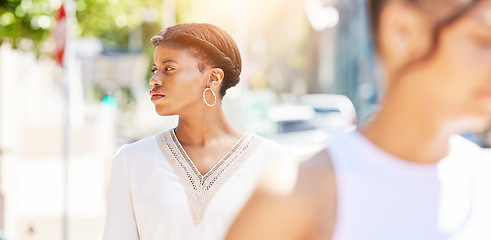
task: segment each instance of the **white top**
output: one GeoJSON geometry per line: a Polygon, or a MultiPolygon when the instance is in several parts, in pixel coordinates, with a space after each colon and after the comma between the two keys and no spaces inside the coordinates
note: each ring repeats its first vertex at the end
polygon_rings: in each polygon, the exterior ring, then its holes
{"type": "Polygon", "coordinates": [[[449,155],[437,163],[431,164],[417,164],[402,160],[383,151],[358,132],[341,133],[333,138],[328,148],[335,169],[338,200],[337,217],[333,240],[416,240],[462,239],[469,240],[491,239],[491,174],[490,159],[486,159],[482,150],[472,143],[459,136],[452,137],[450,141],[451,151],[449,155]]]}
{"type": "Polygon", "coordinates": [[[134,240],[138,239],[149,240],[186,240],[190,239],[209,240],[223,239],[230,225],[249,197],[258,181],[261,173],[272,161],[288,157],[285,150],[277,144],[250,133],[245,133],[225,157],[220,160],[207,174],[203,175],[196,168],[177,139],[173,129],[122,147],[113,161],[109,189],[107,216],[103,240],[134,240]]]}

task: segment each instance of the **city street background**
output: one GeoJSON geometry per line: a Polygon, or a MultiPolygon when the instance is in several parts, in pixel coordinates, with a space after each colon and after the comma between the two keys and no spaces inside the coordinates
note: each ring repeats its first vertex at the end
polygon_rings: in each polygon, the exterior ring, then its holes
{"type": "MultiPolygon", "coordinates": [[[[271,138],[288,147],[297,155],[307,154],[322,145],[332,131],[353,128],[366,121],[375,110],[380,95],[376,68],[369,36],[364,0],[150,0],[129,1],[115,0],[2,0],[0,7],[0,239],[17,240],[88,240],[101,238],[104,225],[107,185],[112,157],[120,146],[155,134],[176,126],[177,117],[161,117],[156,114],[148,93],[153,50],[150,38],[164,27],[183,22],[205,22],[214,24],[226,30],[237,42],[243,58],[243,70],[240,84],[227,92],[223,104],[228,119],[238,128],[271,138]],[[53,54],[60,46],[57,15],[62,3],[66,10],[68,31],[65,51],[64,68],[55,62],[53,54]]],[[[470,133],[465,136],[484,147],[489,146],[491,135],[483,129],[481,133],[470,133]]],[[[491,150],[486,150],[491,157],[491,150]]]]}

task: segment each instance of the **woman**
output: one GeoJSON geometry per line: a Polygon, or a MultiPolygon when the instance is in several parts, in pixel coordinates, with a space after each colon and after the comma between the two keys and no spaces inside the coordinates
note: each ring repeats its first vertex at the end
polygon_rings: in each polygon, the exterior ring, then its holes
{"type": "Polygon", "coordinates": [[[241,57],[237,46],[231,37],[223,30],[213,25],[192,23],[175,25],[162,31],[152,38],[155,49],[154,53],[153,76],[150,80],[152,101],[158,114],[163,116],[179,115],[178,127],[122,147],[113,161],[109,189],[109,197],[106,224],[103,239],[109,240],[142,239],[174,239],[178,240],[195,239],[222,239],[231,222],[252,192],[259,178],[261,172],[272,160],[285,158],[285,151],[276,144],[251,133],[243,132],[232,127],[225,118],[221,105],[222,99],[228,89],[238,83],[241,70],[241,57]]]}
{"type": "Polygon", "coordinates": [[[275,191],[275,184],[260,184],[231,228],[227,239],[340,239],[344,240],[459,239],[491,239],[491,203],[490,158],[485,156],[481,149],[456,134],[485,123],[491,114],[491,0],[418,0],[374,0],[369,2],[374,40],[385,77],[384,94],[379,110],[370,122],[357,131],[334,135],[329,145],[300,166],[297,182],[288,193],[275,191]]]}

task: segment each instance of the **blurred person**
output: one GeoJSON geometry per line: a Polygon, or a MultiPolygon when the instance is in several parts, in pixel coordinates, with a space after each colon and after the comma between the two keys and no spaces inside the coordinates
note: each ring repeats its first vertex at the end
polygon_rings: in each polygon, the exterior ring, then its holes
{"type": "Polygon", "coordinates": [[[238,84],[241,70],[241,57],[236,43],[225,31],[211,24],[190,23],[172,26],[160,32],[151,39],[155,47],[150,92],[157,113],[162,116],[179,115],[178,127],[122,147],[113,160],[109,188],[107,216],[103,239],[107,240],[162,239],[185,240],[189,239],[210,240],[223,239],[229,226],[254,189],[263,169],[274,159],[287,158],[286,151],[277,144],[251,133],[241,131],[232,127],[225,117],[221,104],[227,89],[238,84]]]}
{"type": "Polygon", "coordinates": [[[491,239],[491,159],[485,157],[483,150],[457,134],[483,125],[491,114],[491,0],[371,0],[368,5],[371,13],[372,33],[385,79],[383,96],[380,109],[369,122],[358,130],[335,134],[325,148],[300,165],[295,184],[290,185],[286,192],[282,177],[261,182],[239,215],[226,238],[235,240],[288,239],[390,240],[491,239]]]}

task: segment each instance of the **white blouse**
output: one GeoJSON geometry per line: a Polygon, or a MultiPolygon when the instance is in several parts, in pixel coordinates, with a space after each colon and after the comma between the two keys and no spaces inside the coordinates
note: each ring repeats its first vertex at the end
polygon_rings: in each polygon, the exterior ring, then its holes
{"type": "Polygon", "coordinates": [[[138,239],[151,240],[173,239],[180,240],[194,239],[207,240],[214,240],[223,239],[230,225],[251,194],[263,170],[276,159],[280,160],[289,158],[287,152],[279,145],[271,141],[250,133],[245,133],[228,153],[207,173],[203,175],[198,171],[179,142],[172,128],[155,136],[121,147],[113,161],[110,181],[106,222],[103,240],[134,240],[138,239]]]}

